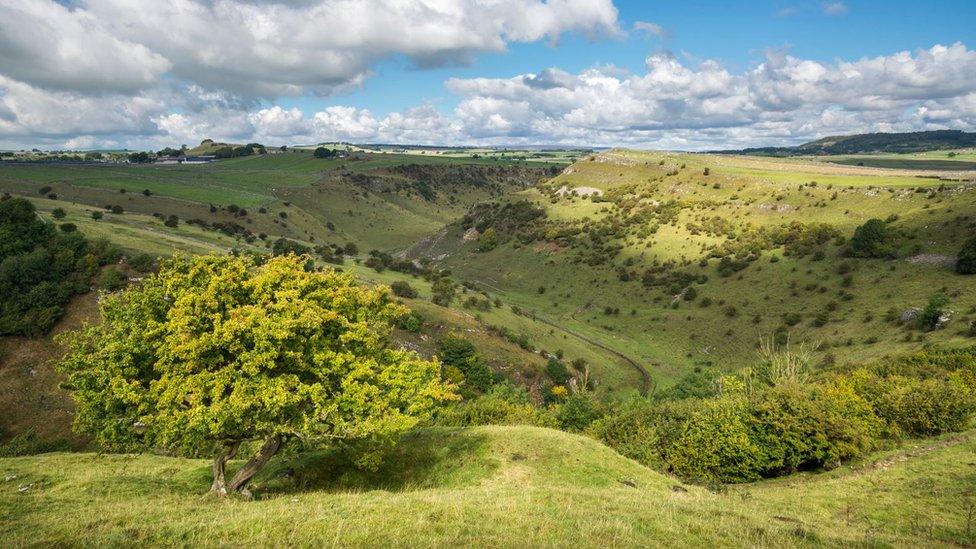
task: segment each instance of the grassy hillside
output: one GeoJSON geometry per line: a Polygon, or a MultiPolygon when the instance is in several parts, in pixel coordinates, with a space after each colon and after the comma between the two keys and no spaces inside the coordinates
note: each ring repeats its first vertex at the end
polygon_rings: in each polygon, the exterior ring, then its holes
{"type": "MultiPolygon", "coordinates": [[[[976,308],[968,279],[952,273],[951,260],[973,229],[973,183],[935,178],[931,170],[843,165],[808,159],[612,151],[585,157],[564,170],[528,167],[514,162],[413,154],[357,152],[347,159],[321,160],[306,152],[239,158],[201,166],[108,166],[0,165],[0,190],[31,198],[45,216],[59,206],[86,235],[106,237],[130,250],[164,254],[176,249],[197,253],[235,248],[266,250],[281,236],[308,245],[357,243],[361,256],[373,248],[435,259],[458,279],[502,301],[502,306],[468,313],[483,327],[499,326],[528,336],[535,348],[589,361],[601,391],[623,392],[643,387],[642,367],[660,388],[699,366],[732,370],[750,364],[759,335],[776,333],[815,348],[817,361],[860,361],[933,343],[964,343],[976,308]],[[479,236],[457,221],[479,203],[526,201],[545,211],[545,223],[528,245],[509,231],[494,250],[479,252],[479,236]],[[887,220],[898,246],[895,260],[843,257],[844,240],[871,217],[887,220]],[[909,330],[890,319],[910,308],[924,306],[930,294],[940,290],[950,296],[953,318],[945,329],[932,332],[909,330]],[[801,232],[821,224],[834,236],[799,255],[788,245],[752,242],[760,235],[778,231],[792,223],[801,232]],[[559,190],[592,189],[604,194],[594,199],[559,190]],[[734,262],[723,267],[716,254],[727,254],[734,262]],[[179,218],[176,228],[163,224],[170,214],[179,218]],[[109,204],[124,207],[123,215],[108,212],[109,204]],[[43,199],[38,190],[55,194],[43,199]]],[[[409,276],[359,269],[359,273],[388,283],[400,279],[416,281],[426,298],[430,286],[409,276]]]]}
{"type": "Polygon", "coordinates": [[[972,235],[975,189],[972,184],[919,177],[913,172],[829,165],[810,161],[615,151],[580,161],[546,184],[508,197],[507,202],[524,200],[545,211],[544,221],[527,223],[527,228],[505,228],[502,220],[484,221],[503,233],[503,243],[491,251],[478,252],[479,242],[459,224],[414,250],[416,254],[440,258],[463,279],[480,283],[524,310],[613,347],[646,364],[660,384],[666,384],[698,365],[735,368],[750,364],[759,335],[778,332],[814,349],[817,360],[858,361],[915,348],[926,342],[964,343],[976,304],[969,277],[956,275],[949,266],[965,239],[972,235]],[[896,251],[896,259],[846,258],[843,251],[855,228],[872,218],[887,219],[896,251]],[[944,330],[915,332],[891,320],[910,307],[923,307],[931,293],[941,290],[950,297],[954,318],[944,330]],[[755,244],[756,236],[786,229],[798,231],[789,244],[755,244]],[[562,188],[593,188],[604,194],[596,199],[555,192],[562,188]],[[814,228],[832,236],[803,250],[798,249],[814,228]],[[714,256],[727,255],[731,261],[726,265],[714,256]]]}
{"type": "Polygon", "coordinates": [[[278,458],[257,484],[257,501],[221,501],[203,496],[209,485],[208,461],[145,455],[53,454],[0,460],[0,470],[6,479],[0,486],[0,540],[5,546],[162,545],[293,545],[476,546],[480,547],[704,545],[713,546],[954,546],[974,544],[972,458],[976,448],[972,433],[919,445],[909,445],[827,474],[811,474],[732,488],[716,493],[681,483],[643,468],[590,439],[551,430],[527,427],[483,427],[464,429],[427,429],[408,436],[377,473],[362,473],[348,466],[340,455],[325,451],[278,458]]]}
{"type": "Polygon", "coordinates": [[[976,146],[976,133],[966,132],[958,130],[937,130],[929,131],[898,133],[878,133],[830,136],[793,147],[768,147],[752,148],[735,151],[722,151],[732,153],[777,156],[856,154],[861,153],[910,153],[941,150],[948,150],[976,146]]]}

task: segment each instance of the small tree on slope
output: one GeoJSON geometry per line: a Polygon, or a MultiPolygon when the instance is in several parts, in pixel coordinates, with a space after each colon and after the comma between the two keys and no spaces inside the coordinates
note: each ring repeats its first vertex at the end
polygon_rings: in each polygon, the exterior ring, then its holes
{"type": "Polygon", "coordinates": [[[247,484],[290,438],[387,441],[427,418],[438,404],[456,397],[441,380],[439,362],[423,360],[413,353],[387,347],[391,321],[406,310],[393,302],[387,289],[357,286],[351,276],[333,271],[307,272],[306,258],[292,255],[274,258],[260,266],[252,258],[207,256],[169,260],[139,287],[101,298],[102,323],[60,337],[70,350],[61,363],[78,406],[75,427],[110,449],[159,448],[177,452],[214,455],[212,491],[223,497],[236,491],[248,495],[247,484]],[[224,470],[244,444],[253,441],[261,446],[228,482],[224,470]]]}
{"type": "Polygon", "coordinates": [[[959,274],[976,274],[976,238],[972,238],[964,244],[957,257],[956,270],[959,274]]]}

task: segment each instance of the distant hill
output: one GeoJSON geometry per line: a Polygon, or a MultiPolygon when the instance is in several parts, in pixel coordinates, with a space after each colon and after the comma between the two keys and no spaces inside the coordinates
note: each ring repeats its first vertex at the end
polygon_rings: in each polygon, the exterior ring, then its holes
{"type": "Polygon", "coordinates": [[[833,155],[869,153],[907,153],[964,148],[976,146],[976,133],[966,132],[958,130],[938,130],[906,133],[876,133],[826,137],[794,147],[767,147],[714,151],[721,154],[742,154],[764,156],[833,155]]]}
{"type": "Polygon", "coordinates": [[[198,146],[188,150],[186,154],[190,156],[209,155],[213,154],[218,150],[225,147],[234,147],[241,146],[238,144],[220,142],[216,142],[211,139],[205,139],[198,146]]]}

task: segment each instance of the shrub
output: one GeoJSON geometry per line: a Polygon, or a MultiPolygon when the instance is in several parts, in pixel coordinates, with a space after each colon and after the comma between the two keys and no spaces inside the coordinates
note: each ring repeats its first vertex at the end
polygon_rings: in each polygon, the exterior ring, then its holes
{"type": "Polygon", "coordinates": [[[497,233],[493,227],[488,227],[480,237],[477,249],[480,252],[485,252],[490,251],[497,247],[499,243],[497,233]]]}
{"type": "Polygon", "coordinates": [[[482,392],[488,391],[495,381],[494,375],[483,358],[469,341],[455,334],[450,334],[438,341],[439,355],[443,364],[457,369],[463,376],[466,387],[462,387],[462,394],[468,389],[466,397],[471,395],[471,389],[482,392]]]}
{"type": "Polygon", "coordinates": [[[34,206],[25,199],[0,200],[0,297],[0,335],[13,334],[35,336],[46,332],[61,315],[63,304],[73,295],[87,290],[90,279],[95,273],[100,259],[96,250],[69,224],[62,224],[60,233],[51,225],[38,218],[34,206]]]}
{"type": "Polygon", "coordinates": [[[561,428],[569,431],[580,432],[584,431],[595,421],[604,415],[605,409],[601,402],[589,391],[580,391],[569,395],[560,405],[555,408],[555,415],[561,428]]]}
{"type": "Polygon", "coordinates": [[[411,311],[411,312],[398,318],[397,323],[397,327],[415,333],[419,332],[423,326],[424,318],[420,314],[415,311],[411,311]]]}
{"type": "Polygon", "coordinates": [[[449,306],[454,299],[456,292],[456,285],[450,278],[442,277],[433,282],[432,289],[432,301],[436,304],[445,307],[449,306]]]}
{"type": "Polygon", "coordinates": [[[524,387],[515,387],[509,384],[498,384],[488,393],[443,409],[435,420],[435,424],[451,426],[500,425],[531,425],[543,427],[558,428],[560,422],[548,411],[540,408],[532,403],[524,387]]]}
{"type": "Polygon", "coordinates": [[[329,158],[336,156],[336,151],[322,147],[317,147],[313,153],[313,157],[322,159],[329,158]]]}
{"type": "Polygon", "coordinates": [[[959,383],[948,379],[921,379],[897,376],[876,381],[867,385],[872,394],[874,407],[879,417],[885,421],[891,436],[895,437],[908,436],[930,436],[964,429],[974,409],[974,395],[959,383]]]}
{"type": "Polygon", "coordinates": [[[555,385],[566,385],[571,378],[571,375],[563,362],[553,357],[550,357],[546,367],[546,371],[548,376],[555,385]]]}
{"type": "Polygon", "coordinates": [[[127,259],[128,265],[137,271],[143,273],[147,273],[153,270],[156,264],[156,257],[145,253],[139,253],[127,259]]]}
{"type": "Polygon", "coordinates": [[[126,284],[128,279],[120,270],[115,267],[109,267],[104,270],[99,278],[99,287],[104,290],[109,291],[115,291],[123,288],[126,284]]]}
{"type": "Polygon", "coordinates": [[[939,327],[940,320],[944,312],[944,308],[949,302],[949,297],[940,292],[930,296],[928,304],[919,315],[916,322],[919,328],[926,330],[933,330],[939,327]]]}
{"type": "Polygon", "coordinates": [[[62,208],[59,207],[52,210],[52,216],[53,218],[58,220],[63,219],[67,215],[66,211],[62,208]]]}
{"type": "Polygon", "coordinates": [[[862,225],[856,228],[852,237],[849,242],[849,250],[851,255],[858,257],[881,258],[891,258],[895,255],[893,249],[888,242],[888,234],[886,224],[882,219],[870,219],[862,225]]]}
{"type": "Polygon", "coordinates": [[[416,298],[418,294],[417,290],[411,286],[407,281],[395,281],[390,286],[393,293],[399,297],[406,298],[416,298]]]}
{"type": "Polygon", "coordinates": [[[663,415],[661,406],[653,406],[646,400],[634,399],[625,403],[623,407],[593,422],[589,429],[589,433],[624,456],[656,469],[666,469],[661,450],[662,440],[663,415]]]}
{"type": "Polygon", "coordinates": [[[91,211],[91,216],[93,220],[101,220],[103,217],[103,213],[100,211],[91,211]]]}
{"type": "Polygon", "coordinates": [[[959,251],[955,267],[957,273],[962,274],[976,274],[976,237],[968,240],[959,251]]]}
{"type": "Polygon", "coordinates": [[[667,404],[671,408],[670,413],[676,421],[676,432],[663,447],[664,459],[671,471],[680,476],[700,482],[741,482],[757,480],[767,467],[762,450],[751,435],[751,421],[747,401],[740,397],[723,397],[698,401],[694,399],[667,404]]]}

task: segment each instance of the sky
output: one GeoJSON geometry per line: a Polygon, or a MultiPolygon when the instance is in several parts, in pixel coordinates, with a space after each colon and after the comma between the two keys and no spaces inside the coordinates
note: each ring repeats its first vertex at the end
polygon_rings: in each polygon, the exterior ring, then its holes
{"type": "Polygon", "coordinates": [[[421,0],[72,0],[0,0],[0,149],[152,149],[198,143],[204,139],[277,145],[336,141],[444,145],[552,145],[701,150],[796,144],[830,135],[879,131],[976,130],[976,1],[805,1],[421,0]]]}

